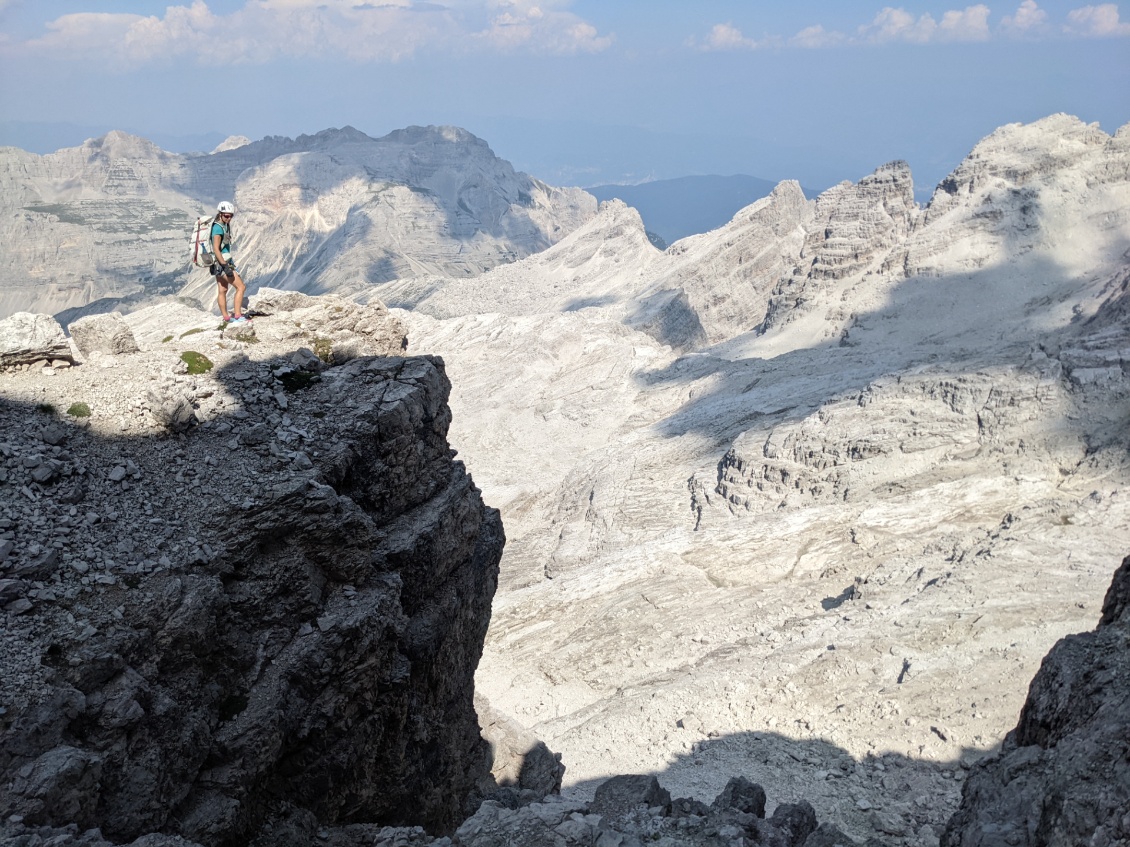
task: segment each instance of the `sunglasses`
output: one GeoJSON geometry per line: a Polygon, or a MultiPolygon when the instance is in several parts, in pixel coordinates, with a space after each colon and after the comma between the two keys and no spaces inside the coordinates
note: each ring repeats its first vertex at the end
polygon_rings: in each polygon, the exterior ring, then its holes
{"type": "Polygon", "coordinates": [[[220,214],[219,217],[222,218],[230,219],[234,216],[233,215],[229,213],[224,213],[226,214],[220,214]]]}

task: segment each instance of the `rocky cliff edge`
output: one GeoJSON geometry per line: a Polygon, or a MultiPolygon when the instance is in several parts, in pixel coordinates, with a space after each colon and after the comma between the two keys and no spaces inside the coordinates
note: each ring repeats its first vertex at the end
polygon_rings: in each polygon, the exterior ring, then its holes
{"type": "Polygon", "coordinates": [[[1130,843],[1130,558],[1126,557],[1116,572],[1104,602],[1097,630],[1064,638],[1049,652],[1032,682],[1016,728],[1007,735],[999,753],[978,762],[965,785],[961,807],[950,822],[941,842],[944,847],[995,847],[999,845],[1085,845],[1089,847],[1118,847],[1130,843]]]}
{"type": "Polygon", "coordinates": [[[353,823],[425,826],[431,832],[451,831],[464,818],[467,799],[490,776],[490,754],[473,709],[473,676],[483,646],[504,538],[498,511],[488,508],[447,442],[449,384],[440,358],[402,358],[403,330],[382,306],[267,292],[252,327],[231,327],[196,309],[159,306],[130,317],[99,316],[102,331],[72,332],[73,356],[35,359],[0,372],[0,666],[0,840],[7,844],[57,826],[64,835],[95,829],[112,843],[242,845],[289,820],[292,830],[353,823]]]}

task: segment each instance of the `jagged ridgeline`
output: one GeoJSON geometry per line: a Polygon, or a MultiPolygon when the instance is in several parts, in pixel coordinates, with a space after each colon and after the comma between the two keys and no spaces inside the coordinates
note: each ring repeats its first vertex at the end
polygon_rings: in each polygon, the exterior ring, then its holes
{"type": "Polygon", "coordinates": [[[235,222],[242,273],[256,284],[322,293],[426,273],[464,277],[545,249],[595,213],[596,200],[578,189],[556,189],[518,172],[494,155],[484,141],[456,127],[412,127],[375,139],[348,127],[293,139],[273,137],[237,146],[223,145],[211,154],[173,155],[140,138],[117,132],[42,157],[9,147],[0,150],[0,235],[6,246],[0,257],[0,316],[26,311],[77,317],[91,303],[95,312],[138,303],[157,295],[179,295],[207,300],[212,286],[206,273],[189,274],[183,245],[192,221],[222,200],[234,200],[239,211],[235,222]]]}

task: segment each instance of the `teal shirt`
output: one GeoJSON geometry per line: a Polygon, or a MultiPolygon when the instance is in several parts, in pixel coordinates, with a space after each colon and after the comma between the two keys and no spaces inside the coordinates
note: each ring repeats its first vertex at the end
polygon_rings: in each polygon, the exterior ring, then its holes
{"type": "Polygon", "coordinates": [[[216,235],[222,236],[221,244],[222,258],[226,261],[230,256],[230,228],[218,221],[213,221],[210,238],[212,244],[216,235]]]}

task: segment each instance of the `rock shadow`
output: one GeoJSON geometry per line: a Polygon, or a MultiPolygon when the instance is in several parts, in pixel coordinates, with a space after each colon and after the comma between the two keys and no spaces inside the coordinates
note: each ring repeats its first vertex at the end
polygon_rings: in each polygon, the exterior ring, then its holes
{"type": "Polygon", "coordinates": [[[582,298],[577,298],[569,302],[563,307],[562,311],[567,312],[573,312],[580,311],[587,308],[597,308],[615,303],[617,299],[609,294],[605,296],[597,296],[582,298]]]}
{"type": "MultiPolygon", "coordinates": [[[[709,381],[691,400],[656,425],[659,432],[673,438],[692,433],[706,433],[725,443],[744,431],[798,422],[830,402],[855,398],[877,379],[907,376],[949,378],[1012,367],[1036,373],[1044,371],[1063,381],[1069,392],[1079,388],[1070,384],[1072,368],[1085,363],[1064,359],[1063,350],[1082,343],[1093,329],[1080,314],[1065,324],[1040,327],[1039,313],[1044,309],[1070,310],[1073,301],[1086,295],[1083,283],[1053,296],[1042,294],[1039,279],[1070,285],[1066,270],[1043,260],[1031,264],[1023,279],[1034,280],[1030,289],[1018,290],[1018,283],[995,268],[944,277],[913,277],[895,285],[883,307],[855,316],[844,338],[789,351],[770,358],[726,358],[735,348],[735,341],[685,355],[663,368],[636,375],[641,386],[670,383],[681,384],[709,381]],[[1031,330],[1002,339],[1001,327],[1022,320],[1031,330]],[[982,305],[996,301],[1009,304],[998,313],[982,305]],[[960,333],[929,327],[960,325],[960,333]],[[954,307],[950,311],[940,307],[939,296],[954,307]]],[[[1046,428],[1066,427],[1085,432],[1087,423],[1050,419],[1046,428]]],[[[1118,308],[1113,293],[1105,310],[1118,308]]]]}
{"type": "MultiPolygon", "coordinates": [[[[994,751],[965,747],[957,757],[918,758],[888,751],[857,758],[836,743],[818,738],[800,739],[767,730],[697,737],[687,731],[687,752],[674,756],[669,765],[653,774],[674,797],[684,797],[710,804],[732,777],[742,777],[762,787],[767,795],[766,814],[771,816],[776,806],[806,801],[814,807],[818,822],[832,824],[861,842],[873,837],[883,844],[892,838],[937,838],[958,806],[967,770],[980,758],[994,751]]],[[[607,777],[567,784],[563,795],[588,800],[607,777]]]]}

